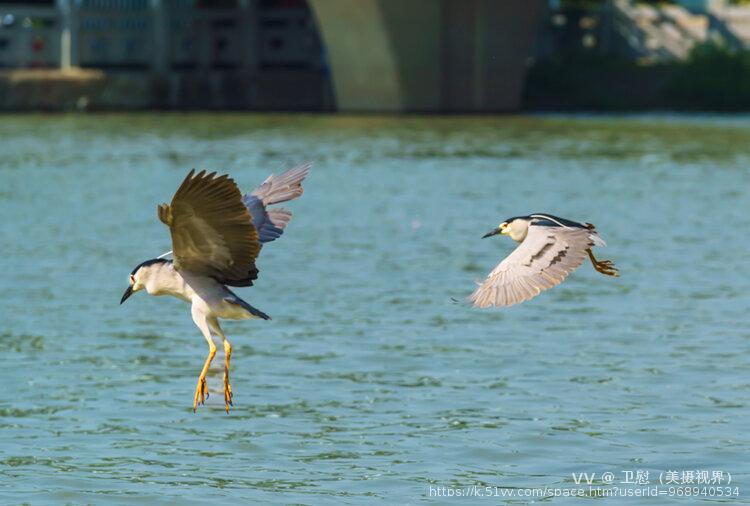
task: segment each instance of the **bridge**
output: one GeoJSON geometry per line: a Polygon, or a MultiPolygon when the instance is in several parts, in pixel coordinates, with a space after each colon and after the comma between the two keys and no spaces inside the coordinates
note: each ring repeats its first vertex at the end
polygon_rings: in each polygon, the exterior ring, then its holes
{"type": "Polygon", "coordinates": [[[355,111],[482,112],[519,110],[528,59],[531,55],[537,28],[541,23],[545,0],[309,0],[315,13],[330,65],[337,106],[340,110],[355,111]]]}

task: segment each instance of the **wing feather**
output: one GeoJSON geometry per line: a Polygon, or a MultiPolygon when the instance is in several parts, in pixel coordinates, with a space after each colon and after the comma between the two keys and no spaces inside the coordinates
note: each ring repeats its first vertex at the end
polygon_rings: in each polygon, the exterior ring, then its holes
{"type": "Polygon", "coordinates": [[[302,182],[308,174],[312,165],[310,161],[297,167],[291,169],[277,176],[272,174],[259,186],[251,194],[243,195],[243,201],[252,216],[253,222],[259,233],[259,238],[261,243],[273,241],[282,235],[292,216],[291,212],[283,208],[267,209],[267,206],[295,199],[303,194],[302,182]]]}
{"type": "Polygon", "coordinates": [[[272,174],[256,189],[250,194],[257,197],[262,201],[264,206],[283,202],[297,198],[303,194],[302,182],[308,174],[313,163],[308,162],[291,169],[278,176],[272,174]]]}
{"type": "Polygon", "coordinates": [[[510,255],[500,262],[482,283],[478,286],[469,299],[475,306],[483,308],[490,307],[510,306],[530,299],[560,283],[574,270],[580,266],[586,257],[586,250],[594,244],[587,229],[564,227],[530,226],[527,236],[524,240],[510,255]]]}
{"type": "Polygon", "coordinates": [[[250,286],[259,273],[254,263],[260,250],[259,236],[236,184],[228,175],[216,176],[215,172],[208,174],[204,170],[195,175],[192,169],[178,189],[169,205],[163,204],[158,207],[158,218],[169,227],[173,245],[174,265],[177,270],[185,270],[212,277],[221,283],[233,286],[250,286]]]}

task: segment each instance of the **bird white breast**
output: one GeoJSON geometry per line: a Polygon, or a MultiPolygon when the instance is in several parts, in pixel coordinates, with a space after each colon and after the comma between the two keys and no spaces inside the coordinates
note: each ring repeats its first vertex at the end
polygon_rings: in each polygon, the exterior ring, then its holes
{"type": "Polygon", "coordinates": [[[176,271],[171,263],[167,264],[156,264],[147,268],[142,269],[141,275],[145,280],[145,287],[147,292],[151,295],[157,296],[166,295],[171,295],[186,301],[190,301],[192,296],[192,290],[186,283],[182,276],[176,271]]]}

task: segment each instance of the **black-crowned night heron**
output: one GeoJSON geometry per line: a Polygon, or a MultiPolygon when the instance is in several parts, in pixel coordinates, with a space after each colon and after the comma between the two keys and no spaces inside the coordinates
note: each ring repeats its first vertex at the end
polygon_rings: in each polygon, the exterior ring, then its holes
{"type": "Polygon", "coordinates": [[[520,244],[513,252],[498,264],[495,268],[470,296],[470,300],[477,308],[509,306],[531,299],[542,292],[560,283],[588,257],[597,271],[608,276],[619,276],[612,262],[606,260],[600,261],[595,258],[591,250],[593,246],[606,246],[592,224],[578,222],[546,214],[532,214],[527,216],[519,216],[507,219],[496,228],[483,236],[484,238],[499,234],[506,235],[520,244]]]}
{"type": "Polygon", "coordinates": [[[158,218],[170,228],[173,250],[173,261],[161,257],[140,263],[130,274],[128,287],[121,300],[121,304],[134,293],[144,289],[151,295],[171,295],[190,303],[193,321],[208,342],[209,353],[199,376],[194,397],[193,410],[209,396],[205,377],[216,352],[211,333],[222,339],[225,356],[223,383],[226,412],[232,404],[232,391],[229,381],[229,374],[232,346],[220,327],[218,319],[271,319],[265,313],[255,308],[232,292],[226,285],[237,287],[251,286],[259,274],[255,262],[263,244],[280,237],[291,218],[292,213],[282,208],[266,209],[269,205],[289,201],[303,194],[301,184],[311,168],[309,162],[277,176],[271,175],[251,193],[243,196],[234,181],[226,175],[216,177],[216,173],[190,172],[176,192],[171,203],[158,206],[158,218]]]}

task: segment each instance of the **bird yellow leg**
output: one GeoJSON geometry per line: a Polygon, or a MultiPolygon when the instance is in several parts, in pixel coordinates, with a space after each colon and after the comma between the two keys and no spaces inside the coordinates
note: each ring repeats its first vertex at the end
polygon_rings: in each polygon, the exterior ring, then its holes
{"type": "Polygon", "coordinates": [[[226,412],[229,413],[230,406],[233,406],[233,399],[232,389],[229,380],[230,362],[231,360],[232,346],[223,332],[216,318],[210,318],[206,320],[209,328],[222,339],[225,356],[225,362],[223,380],[225,407],[226,412]]]}
{"type": "Polygon", "coordinates": [[[619,277],[618,270],[611,261],[607,260],[603,260],[599,261],[594,256],[590,248],[586,250],[594,268],[596,271],[609,276],[619,277]]]}
{"type": "Polygon", "coordinates": [[[230,363],[232,348],[231,343],[227,340],[225,338],[223,342],[225,354],[225,364],[223,380],[224,386],[224,391],[225,409],[228,414],[229,412],[229,408],[233,405],[232,400],[232,391],[231,386],[229,382],[229,377],[230,363]]]}
{"type": "Polygon", "coordinates": [[[216,353],[216,347],[213,342],[209,341],[209,353],[207,357],[202,370],[199,376],[198,381],[196,386],[193,409],[196,413],[198,403],[203,404],[205,400],[209,397],[208,387],[205,379],[211,363],[216,353]]]}

